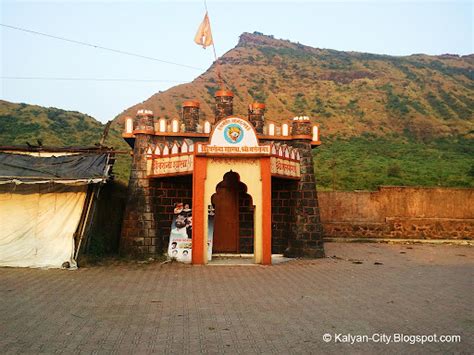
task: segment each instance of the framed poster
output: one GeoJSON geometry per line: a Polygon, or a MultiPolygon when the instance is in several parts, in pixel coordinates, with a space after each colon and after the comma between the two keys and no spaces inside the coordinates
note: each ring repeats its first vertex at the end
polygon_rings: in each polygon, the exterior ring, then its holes
{"type": "MultiPolygon", "coordinates": [[[[168,257],[177,261],[187,263],[191,263],[192,259],[192,210],[189,205],[180,202],[174,204],[174,210],[169,241],[168,252],[168,257]]],[[[211,261],[212,257],[212,246],[214,226],[214,209],[212,205],[208,205],[208,238],[207,247],[208,261],[211,261]]]]}
{"type": "Polygon", "coordinates": [[[192,259],[192,210],[188,204],[178,203],[174,203],[174,212],[171,227],[168,250],[168,257],[181,262],[190,263],[192,259]]]}

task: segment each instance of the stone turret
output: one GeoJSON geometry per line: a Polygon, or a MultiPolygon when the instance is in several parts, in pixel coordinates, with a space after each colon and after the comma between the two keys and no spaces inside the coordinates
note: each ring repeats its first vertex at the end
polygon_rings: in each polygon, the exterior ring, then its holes
{"type": "Polygon", "coordinates": [[[265,108],[265,104],[256,102],[253,103],[248,106],[248,118],[249,120],[255,128],[257,133],[259,134],[263,134],[263,130],[265,122],[264,118],[265,108]]]}
{"type": "Polygon", "coordinates": [[[301,179],[297,182],[296,190],[292,192],[291,198],[294,202],[295,210],[295,223],[293,229],[292,237],[289,241],[289,247],[285,252],[286,256],[296,257],[300,256],[311,257],[320,257],[324,256],[323,241],[323,232],[320,217],[315,178],[311,143],[312,139],[312,126],[308,117],[295,117],[292,124],[292,135],[293,137],[291,145],[299,150],[301,159],[300,162],[301,179]]]}
{"type": "Polygon", "coordinates": [[[312,126],[308,116],[300,116],[294,118],[292,124],[292,135],[296,138],[300,138],[297,136],[309,136],[310,141],[311,140],[312,132],[312,126]]]}
{"type": "Polygon", "coordinates": [[[154,130],[154,125],[153,112],[149,110],[138,110],[135,120],[134,125],[134,129],[143,133],[145,132],[153,134],[154,130]]]}
{"type": "Polygon", "coordinates": [[[226,117],[233,115],[233,99],[234,95],[231,91],[225,90],[218,90],[215,94],[215,123],[226,117]]]}
{"type": "Polygon", "coordinates": [[[122,254],[145,255],[155,253],[155,247],[150,241],[156,237],[155,221],[153,213],[153,199],[152,192],[150,188],[150,181],[147,177],[147,163],[146,154],[152,140],[153,131],[153,112],[148,110],[139,110],[136,115],[133,133],[135,137],[131,170],[128,188],[128,197],[122,227],[120,250],[122,254]]]}
{"type": "Polygon", "coordinates": [[[199,123],[199,115],[200,105],[199,101],[191,100],[189,101],[184,101],[182,107],[182,119],[185,128],[185,132],[197,132],[197,127],[199,123]]]}

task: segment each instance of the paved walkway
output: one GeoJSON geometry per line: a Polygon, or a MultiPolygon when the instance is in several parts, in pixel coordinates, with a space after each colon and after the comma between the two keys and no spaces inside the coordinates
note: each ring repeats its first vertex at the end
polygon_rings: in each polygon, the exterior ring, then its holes
{"type": "Polygon", "coordinates": [[[120,264],[83,268],[76,271],[0,268],[0,353],[173,353],[178,354],[211,353],[275,353],[284,354],[315,353],[387,353],[470,352],[473,348],[472,338],[474,323],[472,306],[474,253],[471,247],[439,245],[402,245],[326,243],[326,259],[292,261],[269,267],[228,266],[204,267],[175,264],[120,264]],[[351,344],[333,341],[339,334],[370,335],[375,334],[391,336],[395,333],[410,335],[461,335],[461,343],[428,343],[422,344],[396,343],[384,344],[369,342],[351,344]],[[326,332],[333,338],[327,343],[322,340],[326,332]]]}

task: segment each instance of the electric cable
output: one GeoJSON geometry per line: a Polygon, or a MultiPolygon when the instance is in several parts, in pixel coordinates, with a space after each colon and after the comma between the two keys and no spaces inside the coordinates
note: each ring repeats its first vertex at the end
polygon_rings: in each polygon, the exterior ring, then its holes
{"type": "Polygon", "coordinates": [[[105,47],[98,45],[66,38],[58,36],[48,34],[37,31],[27,29],[0,23],[0,26],[33,34],[47,37],[76,44],[81,45],[112,52],[125,55],[132,56],[140,58],[159,62],[172,65],[198,70],[205,70],[205,69],[197,67],[165,60],[143,55],[111,48],[105,47]]]}

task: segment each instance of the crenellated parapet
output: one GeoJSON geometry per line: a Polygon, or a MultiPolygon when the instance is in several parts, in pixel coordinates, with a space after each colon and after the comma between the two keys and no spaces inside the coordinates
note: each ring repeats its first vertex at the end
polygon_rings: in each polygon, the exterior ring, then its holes
{"type": "Polygon", "coordinates": [[[135,135],[141,133],[160,136],[161,135],[183,135],[196,136],[195,133],[201,134],[203,136],[208,136],[212,127],[210,122],[206,120],[201,122],[197,118],[197,114],[191,110],[183,110],[184,121],[178,118],[167,119],[154,117],[152,111],[145,110],[149,112],[145,116],[138,113],[135,119],[128,117],[125,118],[125,126],[122,136],[125,138],[135,138],[135,135]],[[141,118],[144,116],[145,119],[141,118]]]}
{"type": "Polygon", "coordinates": [[[280,123],[268,122],[263,128],[263,133],[260,138],[264,139],[283,140],[305,139],[310,140],[313,147],[321,144],[319,134],[319,124],[312,124],[308,116],[298,116],[286,122],[280,123]]]}
{"type": "MultiPolygon", "coordinates": [[[[208,138],[214,126],[209,120],[199,121],[199,105],[197,101],[186,101],[183,105],[183,119],[174,118],[169,119],[153,117],[153,111],[147,110],[139,110],[135,119],[128,117],[125,120],[124,130],[122,136],[126,139],[134,139],[136,134],[147,134],[157,136],[202,137],[208,138]]],[[[253,121],[249,119],[256,129],[257,135],[260,139],[280,141],[290,141],[294,139],[305,139],[310,140],[312,146],[317,146],[321,144],[319,133],[319,124],[312,124],[308,116],[299,116],[282,123],[277,123],[270,121],[264,123],[263,119],[257,117],[263,117],[263,113],[262,116],[253,116],[253,121]]]]}

